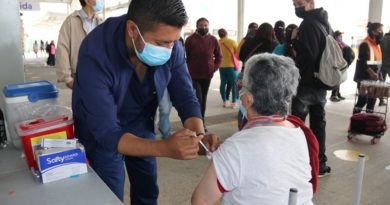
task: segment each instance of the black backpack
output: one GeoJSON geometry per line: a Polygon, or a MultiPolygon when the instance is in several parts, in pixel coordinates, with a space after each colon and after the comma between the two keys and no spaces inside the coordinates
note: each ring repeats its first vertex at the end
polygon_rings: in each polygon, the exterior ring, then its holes
{"type": "Polygon", "coordinates": [[[343,56],[343,57],[346,61],[349,67],[350,64],[351,65],[355,58],[355,54],[351,47],[350,47],[346,45],[345,46],[342,50],[343,56]]]}

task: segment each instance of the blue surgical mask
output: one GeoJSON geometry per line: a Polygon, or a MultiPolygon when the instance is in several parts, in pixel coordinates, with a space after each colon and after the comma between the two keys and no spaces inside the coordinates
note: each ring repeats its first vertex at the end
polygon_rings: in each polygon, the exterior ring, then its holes
{"type": "Polygon", "coordinates": [[[104,0],[96,0],[96,4],[93,6],[93,10],[96,12],[99,12],[103,10],[104,6],[104,0]]]}
{"type": "Polygon", "coordinates": [[[243,105],[241,101],[239,101],[239,109],[242,114],[244,118],[249,119],[247,117],[247,113],[246,109],[243,105]]]}
{"type": "Polygon", "coordinates": [[[155,45],[145,42],[137,26],[137,30],[141,38],[145,45],[143,51],[139,52],[135,46],[134,39],[132,39],[133,44],[135,52],[138,58],[144,63],[150,66],[159,66],[164,64],[170,59],[172,51],[172,48],[167,48],[155,45]]]}
{"type": "Polygon", "coordinates": [[[246,109],[243,105],[241,100],[241,96],[246,92],[244,89],[245,88],[242,88],[239,93],[239,100],[240,98],[239,105],[239,109],[242,114],[244,118],[248,119],[247,116],[247,111],[246,109]]]}

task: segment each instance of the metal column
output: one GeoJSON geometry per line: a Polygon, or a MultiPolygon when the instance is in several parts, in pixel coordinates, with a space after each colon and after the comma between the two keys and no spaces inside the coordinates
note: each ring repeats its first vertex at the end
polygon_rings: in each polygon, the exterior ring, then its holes
{"type": "Polygon", "coordinates": [[[381,22],[382,18],[383,2],[383,0],[370,0],[369,2],[369,6],[368,21],[371,22],[381,22]]]}
{"type": "Polygon", "coordinates": [[[239,42],[244,36],[244,16],[245,0],[237,0],[237,41],[239,42]]]}

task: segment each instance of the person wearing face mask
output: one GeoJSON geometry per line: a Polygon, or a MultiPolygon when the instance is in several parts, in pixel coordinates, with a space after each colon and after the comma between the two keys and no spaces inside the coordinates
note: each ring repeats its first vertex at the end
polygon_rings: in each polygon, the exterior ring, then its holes
{"type": "MultiPolygon", "coordinates": [[[[358,90],[360,87],[360,82],[364,80],[383,80],[380,72],[379,71],[382,59],[382,54],[381,49],[379,45],[383,37],[383,24],[376,22],[373,23],[369,22],[367,26],[367,36],[359,46],[359,51],[354,78],[354,80],[357,84],[358,90]]],[[[376,98],[372,98],[365,96],[359,96],[355,106],[354,107],[353,113],[360,113],[365,105],[366,107],[366,112],[373,112],[375,106],[376,98]]]]}
{"type": "Polygon", "coordinates": [[[240,54],[240,51],[242,46],[245,42],[247,39],[254,38],[255,35],[258,28],[258,24],[254,22],[253,22],[248,25],[248,29],[247,33],[245,37],[241,39],[237,47],[237,56],[241,55],[240,54]]]}
{"type": "Polygon", "coordinates": [[[299,81],[299,72],[291,58],[266,53],[255,55],[246,62],[243,80],[243,87],[240,92],[240,97],[245,116],[248,120],[243,129],[227,139],[213,154],[213,159],[204,175],[192,195],[192,205],[214,204],[220,197],[222,205],[288,204],[288,191],[292,186],[299,190],[298,198],[299,204],[311,205],[313,195],[316,191],[317,185],[318,163],[318,143],[315,137],[299,118],[292,116],[288,116],[291,100],[296,91],[299,81]]]}
{"type": "MultiPolygon", "coordinates": [[[[341,32],[338,30],[337,29],[334,33],[333,37],[334,37],[342,51],[344,60],[346,61],[349,67],[355,58],[355,54],[351,47],[344,43],[342,39],[342,36],[343,32],[341,32]]],[[[338,102],[342,100],[345,100],[345,97],[341,96],[340,89],[340,84],[333,89],[331,94],[330,99],[333,102],[338,102]]]]}
{"type": "Polygon", "coordinates": [[[76,72],[76,69],[80,45],[85,36],[93,30],[97,26],[102,23],[102,19],[95,13],[102,11],[104,7],[104,0],[79,0],[82,7],[82,9],[75,11],[65,19],[63,23],[59,32],[57,50],[57,63],[56,70],[58,82],[62,82],[66,84],[67,87],[71,89],[73,88],[74,76],[76,72]]]}
{"type": "Polygon", "coordinates": [[[110,18],[91,32],[83,41],[80,48],[78,65],[73,90],[72,105],[75,127],[75,135],[85,147],[87,157],[91,166],[119,199],[123,200],[125,176],[124,161],[130,181],[131,190],[130,195],[132,205],[156,205],[159,191],[157,180],[157,168],[156,157],[167,157],[186,160],[197,158],[198,154],[205,154],[204,148],[199,149],[200,139],[213,152],[219,144],[219,138],[212,134],[205,135],[199,103],[194,92],[185,60],[184,48],[179,41],[181,30],[188,20],[185,8],[181,0],[132,0],[129,6],[127,14],[117,17],[110,18]],[[163,97],[165,89],[169,92],[170,98],[182,121],[184,128],[164,140],[155,140],[155,121],[157,106],[163,97]]]}
{"type": "MultiPolygon", "coordinates": [[[[217,38],[209,34],[209,21],[205,18],[199,18],[196,23],[197,28],[195,33],[188,37],[185,42],[185,47],[187,59],[187,62],[193,85],[201,107],[201,112],[204,123],[205,121],[205,115],[208,91],[210,83],[215,71],[217,71],[221,64],[222,56],[219,44],[217,38]]],[[[206,126],[205,128],[207,133],[206,126]]]]}
{"type": "Polygon", "coordinates": [[[294,29],[291,36],[293,47],[296,52],[296,56],[295,61],[300,73],[301,78],[299,84],[297,93],[292,102],[292,114],[300,118],[304,121],[309,114],[310,116],[310,126],[317,138],[319,145],[319,156],[320,168],[319,177],[325,176],[331,173],[331,167],[327,165],[326,146],[326,126],[325,109],[327,90],[313,74],[319,70],[319,64],[325,45],[327,35],[332,35],[333,33],[331,26],[328,21],[328,13],[322,8],[315,8],[315,0],[292,0],[295,10],[296,16],[303,19],[303,20],[297,29],[294,29]]]}
{"type": "MultiPolygon", "coordinates": [[[[381,50],[382,54],[382,59],[381,72],[383,79],[383,81],[386,81],[387,76],[390,75],[390,32],[389,32],[385,34],[380,43],[381,50]]],[[[387,104],[384,99],[385,98],[380,98],[379,106],[386,106],[387,104]]]]}

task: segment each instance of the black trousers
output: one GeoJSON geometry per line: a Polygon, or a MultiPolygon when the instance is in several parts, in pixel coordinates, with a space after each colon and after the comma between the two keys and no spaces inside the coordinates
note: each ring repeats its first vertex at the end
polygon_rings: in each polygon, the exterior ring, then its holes
{"type": "MultiPolygon", "coordinates": [[[[360,113],[365,105],[366,107],[366,112],[371,113],[373,112],[375,106],[376,100],[376,98],[370,98],[366,96],[360,96],[359,94],[358,99],[356,105],[354,107],[353,113],[360,113]]],[[[357,83],[358,91],[360,88],[360,83],[357,83]]]]}
{"type": "Polygon", "coordinates": [[[299,87],[297,94],[294,98],[292,102],[291,109],[292,115],[299,117],[304,122],[308,114],[310,115],[310,127],[316,137],[319,144],[319,155],[320,171],[326,168],[327,157],[325,153],[326,149],[326,129],[325,109],[324,109],[326,101],[326,90],[320,90],[312,88],[307,88],[299,87]]]}
{"type": "Polygon", "coordinates": [[[339,89],[340,91],[340,85],[336,87],[332,90],[331,95],[332,96],[336,96],[336,97],[340,95],[339,89]]]}
{"type": "Polygon", "coordinates": [[[193,86],[196,92],[196,95],[199,101],[201,108],[201,112],[203,120],[204,121],[206,106],[208,92],[211,80],[211,79],[207,80],[193,80],[193,86]]]}

